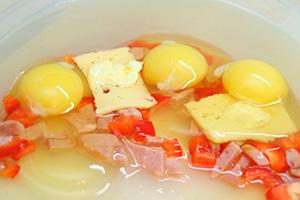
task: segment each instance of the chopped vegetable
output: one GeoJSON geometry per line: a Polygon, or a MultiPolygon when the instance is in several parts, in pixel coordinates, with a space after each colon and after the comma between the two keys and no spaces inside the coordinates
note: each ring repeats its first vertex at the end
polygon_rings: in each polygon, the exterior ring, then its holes
{"type": "Polygon", "coordinates": [[[199,87],[194,89],[194,97],[196,101],[198,101],[203,98],[213,95],[218,94],[220,94],[224,92],[223,86],[220,83],[219,85],[212,87],[199,87]]]}
{"type": "Polygon", "coordinates": [[[15,137],[11,136],[0,136],[0,158],[4,158],[13,156],[24,150],[28,145],[28,141],[23,139],[19,139],[15,137]]]}
{"type": "Polygon", "coordinates": [[[151,49],[159,45],[161,43],[150,43],[146,41],[140,40],[134,40],[136,41],[132,41],[128,43],[128,47],[133,48],[138,47],[142,47],[146,48],[151,49]]]}
{"type": "Polygon", "coordinates": [[[28,142],[24,149],[17,153],[12,156],[13,159],[15,160],[19,160],[25,156],[35,151],[35,144],[32,142],[28,141],[28,142]]]}
{"type": "Polygon", "coordinates": [[[283,182],[280,176],[275,173],[274,171],[269,168],[262,166],[248,166],[244,171],[243,177],[243,181],[245,184],[252,183],[259,183],[263,184],[266,188],[273,188],[271,187],[277,186],[283,183],[283,182]]]}
{"type": "Polygon", "coordinates": [[[74,57],[74,55],[70,54],[64,56],[64,61],[70,64],[75,64],[74,57]]]}
{"type": "Polygon", "coordinates": [[[298,200],[300,195],[300,182],[295,182],[291,183],[288,183],[277,186],[270,189],[266,194],[266,199],[269,200],[298,200]]]}
{"type": "Polygon", "coordinates": [[[136,125],[138,120],[135,116],[127,116],[129,117],[123,116],[122,115],[120,116],[115,117],[111,123],[109,123],[109,131],[118,136],[118,135],[129,136],[135,133],[136,129],[136,125]]]}
{"type": "Polygon", "coordinates": [[[299,132],[292,134],[285,137],[275,139],[275,141],[273,143],[279,146],[284,149],[289,149],[294,148],[298,150],[299,152],[300,150],[300,132],[299,132]]]}
{"type": "Polygon", "coordinates": [[[270,164],[271,168],[277,172],[283,172],[287,170],[288,168],[288,166],[286,160],[285,152],[281,147],[274,145],[270,143],[265,143],[253,141],[248,141],[248,143],[254,146],[260,151],[268,157],[270,164]]]}
{"type": "Polygon", "coordinates": [[[94,100],[95,102],[95,98],[92,96],[88,96],[90,97],[83,97],[80,102],[77,106],[77,109],[80,109],[84,107],[89,104],[91,104],[93,107],[95,111],[96,108],[94,100]]]}
{"type": "Polygon", "coordinates": [[[162,147],[166,152],[167,157],[181,157],[183,156],[183,152],[180,144],[178,140],[176,139],[172,139],[174,140],[164,140],[162,144],[162,147]]]}
{"type": "Polygon", "coordinates": [[[18,174],[20,170],[20,166],[17,164],[12,164],[2,163],[2,165],[0,160],[0,176],[1,176],[9,178],[13,178],[12,179],[16,177],[18,174]]]}
{"type": "Polygon", "coordinates": [[[37,117],[32,111],[27,108],[21,107],[18,108],[14,110],[14,111],[7,115],[6,120],[15,120],[21,122],[24,126],[26,128],[32,126],[37,118],[37,117]]]}
{"type": "Polygon", "coordinates": [[[21,107],[21,104],[19,100],[12,95],[8,95],[4,97],[3,101],[3,105],[5,110],[7,114],[9,114],[20,107],[21,107]]]}

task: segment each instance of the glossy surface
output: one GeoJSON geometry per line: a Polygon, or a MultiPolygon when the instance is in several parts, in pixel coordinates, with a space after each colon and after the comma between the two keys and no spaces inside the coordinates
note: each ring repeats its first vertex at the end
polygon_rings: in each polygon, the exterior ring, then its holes
{"type": "Polygon", "coordinates": [[[272,66],[264,62],[256,60],[242,60],[231,63],[225,71],[223,75],[222,80],[225,90],[230,94],[235,97],[239,99],[246,100],[256,104],[269,104],[280,101],[286,98],[288,94],[288,86],[282,75],[272,66]]]}

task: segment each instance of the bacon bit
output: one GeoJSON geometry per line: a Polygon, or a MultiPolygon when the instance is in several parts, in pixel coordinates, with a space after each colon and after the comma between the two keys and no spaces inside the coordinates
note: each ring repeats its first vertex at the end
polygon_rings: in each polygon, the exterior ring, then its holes
{"type": "Polygon", "coordinates": [[[300,153],[295,149],[293,148],[285,151],[286,156],[286,160],[289,167],[292,168],[300,168],[300,153]]]}
{"type": "Polygon", "coordinates": [[[133,47],[130,49],[130,53],[133,54],[133,55],[135,59],[136,60],[140,61],[143,60],[146,55],[149,51],[149,48],[141,47],[133,47]]]}
{"type": "Polygon", "coordinates": [[[21,105],[20,101],[16,98],[15,97],[15,96],[8,94],[10,95],[5,96],[3,100],[3,105],[5,110],[7,114],[9,114],[15,110],[21,107],[21,105]]]}
{"type": "Polygon", "coordinates": [[[24,127],[23,124],[17,121],[11,120],[6,120],[8,121],[0,122],[0,135],[13,135],[17,136],[21,135],[24,131],[24,127]]]}
{"type": "Polygon", "coordinates": [[[69,55],[66,55],[63,57],[64,61],[70,64],[75,64],[74,57],[75,56],[71,54],[67,54],[69,55]]]}
{"type": "Polygon", "coordinates": [[[196,101],[198,101],[202,99],[203,98],[217,94],[220,94],[224,92],[224,88],[223,88],[222,84],[218,84],[218,85],[211,87],[195,88],[194,91],[194,97],[196,101]]]}
{"type": "Polygon", "coordinates": [[[1,164],[0,162],[0,176],[2,176],[8,178],[14,179],[18,174],[20,170],[20,166],[17,164],[16,163],[12,164],[3,163],[1,164]]]}
{"type": "Polygon", "coordinates": [[[19,139],[15,137],[11,136],[0,136],[0,158],[3,158],[10,157],[17,154],[22,151],[28,146],[28,142],[27,140],[19,139]]]}
{"type": "Polygon", "coordinates": [[[300,150],[300,132],[297,132],[297,133],[290,135],[289,136],[275,139],[275,141],[273,143],[278,146],[279,146],[284,149],[289,149],[294,148],[298,150],[299,152],[300,150]]]}
{"type": "Polygon", "coordinates": [[[37,118],[37,116],[36,115],[32,113],[32,111],[27,108],[21,107],[18,108],[14,110],[14,111],[10,113],[6,116],[6,120],[13,120],[21,122],[24,126],[26,128],[32,126],[37,118]]]}
{"type": "Polygon", "coordinates": [[[46,124],[43,122],[39,122],[30,127],[26,128],[24,132],[19,136],[22,138],[28,140],[34,140],[38,139],[42,136],[46,134],[48,134],[48,132],[46,124]]]}
{"type": "Polygon", "coordinates": [[[269,160],[271,168],[277,172],[283,172],[287,170],[288,168],[288,166],[286,160],[285,151],[280,147],[269,143],[265,143],[254,141],[248,141],[247,143],[255,147],[265,155],[266,155],[269,160]]]}
{"type": "Polygon", "coordinates": [[[148,136],[146,136],[146,140],[145,144],[148,146],[153,147],[162,147],[163,141],[166,139],[159,137],[155,137],[146,135],[148,136]]]}
{"type": "Polygon", "coordinates": [[[269,200],[298,200],[300,195],[300,182],[295,182],[291,183],[288,183],[280,185],[270,189],[266,194],[266,199],[269,200]]]}
{"type": "Polygon", "coordinates": [[[92,105],[90,104],[89,104],[78,110],[80,111],[76,112],[71,112],[64,116],[64,120],[65,119],[71,123],[76,129],[79,132],[77,133],[82,133],[91,132],[95,130],[96,130],[97,126],[96,113],[95,113],[92,105]]]}
{"type": "Polygon", "coordinates": [[[242,148],[245,154],[254,162],[258,165],[269,165],[269,161],[267,157],[261,152],[258,149],[251,145],[247,144],[246,144],[242,146],[242,148]]]}
{"type": "Polygon", "coordinates": [[[19,160],[25,156],[35,151],[35,145],[34,143],[29,141],[25,148],[16,154],[12,156],[13,159],[17,161],[18,160],[19,160]]]}
{"type": "Polygon", "coordinates": [[[77,108],[78,110],[88,105],[89,104],[91,104],[92,105],[94,110],[96,110],[95,100],[93,96],[88,96],[90,97],[83,97],[81,101],[77,106],[77,108]]]}
{"type": "Polygon", "coordinates": [[[48,143],[49,148],[54,150],[59,149],[73,148],[76,144],[75,140],[71,139],[50,139],[49,138],[48,143]]]}
{"type": "Polygon", "coordinates": [[[172,139],[174,140],[164,140],[162,144],[162,148],[165,150],[167,157],[181,157],[183,156],[183,152],[181,147],[180,144],[177,139],[172,139]]]}
{"type": "Polygon", "coordinates": [[[138,47],[142,47],[146,48],[151,49],[161,44],[159,43],[150,43],[146,41],[140,40],[135,40],[137,41],[133,41],[129,42],[127,46],[131,48],[138,47]]]}
{"type": "Polygon", "coordinates": [[[280,176],[278,175],[273,171],[269,168],[261,166],[248,166],[244,171],[243,178],[243,182],[244,184],[255,183],[261,183],[267,188],[271,188],[275,186],[277,186],[283,183],[283,182],[280,176]]]}

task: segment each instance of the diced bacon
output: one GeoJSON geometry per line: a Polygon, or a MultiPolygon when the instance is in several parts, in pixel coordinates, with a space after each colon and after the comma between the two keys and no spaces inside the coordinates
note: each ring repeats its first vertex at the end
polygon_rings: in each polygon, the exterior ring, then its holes
{"type": "Polygon", "coordinates": [[[45,134],[48,133],[47,127],[45,123],[43,122],[39,122],[30,127],[26,128],[24,132],[20,135],[20,137],[28,140],[35,140],[39,138],[45,134]]]}
{"type": "Polygon", "coordinates": [[[23,133],[24,131],[24,125],[21,123],[17,121],[11,120],[6,120],[8,121],[0,122],[0,135],[13,135],[17,136],[23,133]]]}
{"type": "Polygon", "coordinates": [[[287,163],[290,168],[300,168],[300,154],[296,149],[292,148],[292,149],[285,150],[286,158],[287,163]]]}
{"type": "Polygon", "coordinates": [[[143,119],[142,114],[138,109],[134,108],[128,108],[126,109],[121,109],[116,112],[120,115],[122,115],[127,117],[130,116],[135,116],[137,120],[138,119],[141,120],[143,119]]]}
{"type": "Polygon", "coordinates": [[[80,136],[80,141],[84,147],[90,151],[94,152],[98,154],[104,158],[108,160],[115,161],[119,163],[126,163],[128,162],[128,158],[127,153],[124,146],[116,136],[112,134],[104,134],[93,133],[89,134],[84,134],[80,136]]]}
{"type": "Polygon", "coordinates": [[[130,53],[133,54],[133,55],[135,59],[136,60],[140,61],[144,59],[145,55],[149,52],[149,49],[144,47],[133,47],[131,48],[130,49],[130,53]]]}
{"type": "Polygon", "coordinates": [[[246,144],[242,146],[242,148],[245,154],[258,165],[269,165],[269,162],[267,157],[261,152],[256,148],[254,146],[247,144],[246,144]]]}
{"type": "Polygon", "coordinates": [[[113,116],[111,115],[107,116],[101,116],[97,118],[97,129],[105,131],[108,131],[109,129],[109,123],[113,120],[113,116]]]}
{"type": "Polygon", "coordinates": [[[234,161],[241,155],[242,151],[242,150],[239,145],[234,142],[230,142],[218,158],[216,163],[215,165],[215,169],[218,171],[214,171],[212,174],[212,177],[217,177],[219,174],[218,170],[219,171],[223,171],[230,170],[231,167],[233,167],[234,161]]]}
{"type": "Polygon", "coordinates": [[[164,150],[160,148],[143,146],[145,145],[136,144],[128,140],[123,140],[126,145],[129,151],[136,163],[137,164],[146,170],[158,176],[163,176],[165,172],[165,162],[166,156],[164,150]]]}
{"type": "Polygon", "coordinates": [[[290,174],[295,177],[298,178],[300,178],[300,168],[296,168],[298,169],[290,169],[290,174]]]}
{"type": "Polygon", "coordinates": [[[90,103],[82,108],[77,112],[73,112],[68,114],[63,117],[74,126],[79,133],[83,133],[90,132],[94,131],[97,127],[96,114],[94,111],[93,107],[90,103]]]}
{"type": "Polygon", "coordinates": [[[178,158],[167,158],[165,164],[166,162],[166,174],[171,175],[171,176],[174,175],[180,175],[184,174],[183,168],[185,160],[183,159],[185,158],[180,157],[178,158]]]}
{"type": "Polygon", "coordinates": [[[49,148],[54,150],[55,149],[62,149],[71,148],[75,146],[76,144],[75,140],[71,139],[50,139],[49,138],[48,143],[49,148]]]}

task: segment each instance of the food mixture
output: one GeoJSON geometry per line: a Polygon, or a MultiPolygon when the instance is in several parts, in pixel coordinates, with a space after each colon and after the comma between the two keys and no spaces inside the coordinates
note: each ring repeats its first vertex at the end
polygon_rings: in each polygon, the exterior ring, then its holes
{"type": "MultiPolygon", "coordinates": [[[[276,68],[261,60],[253,59],[235,60],[219,48],[207,43],[189,39],[185,36],[154,34],[140,37],[115,48],[86,52],[79,55],[68,54],[52,62],[40,64],[24,71],[18,78],[3,99],[3,109],[0,125],[0,175],[4,183],[22,179],[38,188],[46,188],[47,193],[59,191],[61,196],[76,192],[89,192],[101,197],[116,179],[131,179],[141,173],[159,183],[171,181],[187,184],[193,175],[206,173],[214,182],[221,182],[242,191],[252,187],[258,187],[264,191],[266,200],[300,200],[300,136],[297,121],[290,116],[288,101],[291,97],[287,82],[276,68]]],[[[194,199],[199,199],[202,193],[194,194],[194,199]]],[[[193,178],[193,183],[197,185],[197,178],[193,178]]]]}

